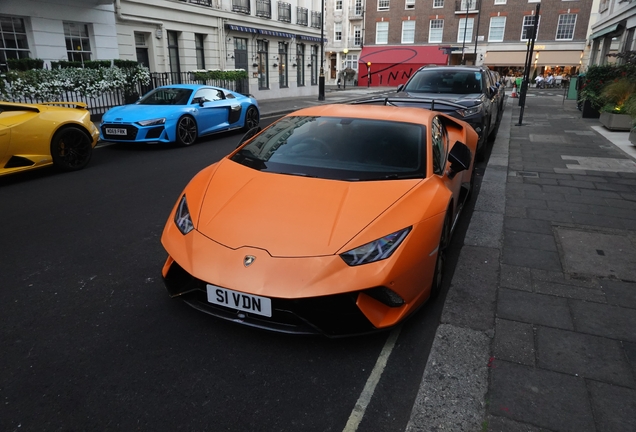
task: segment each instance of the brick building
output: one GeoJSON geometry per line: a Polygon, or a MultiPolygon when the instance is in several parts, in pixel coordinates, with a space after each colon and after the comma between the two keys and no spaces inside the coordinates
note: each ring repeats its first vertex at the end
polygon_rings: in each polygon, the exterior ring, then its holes
{"type": "MultiPolygon", "coordinates": [[[[447,54],[446,60],[448,64],[468,64],[485,65],[504,73],[522,70],[526,59],[527,43],[535,18],[536,6],[540,5],[538,32],[532,57],[533,68],[539,73],[572,73],[579,68],[585,46],[593,0],[468,0],[366,0],[364,47],[361,53],[360,62],[365,64],[371,56],[376,64],[380,60],[375,52],[382,46],[384,52],[411,50],[414,56],[419,53],[426,57],[432,56],[435,49],[447,54]]],[[[391,85],[403,82],[403,77],[408,75],[419,66],[411,60],[403,61],[399,66],[395,65],[393,70],[402,68],[402,74],[385,75],[382,83],[379,78],[371,85],[391,85]]]]}

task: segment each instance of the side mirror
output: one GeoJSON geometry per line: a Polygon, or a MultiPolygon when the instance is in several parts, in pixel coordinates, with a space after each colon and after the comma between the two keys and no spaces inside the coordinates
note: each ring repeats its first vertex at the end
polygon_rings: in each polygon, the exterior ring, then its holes
{"type": "Polygon", "coordinates": [[[450,169],[449,178],[452,178],[458,173],[465,170],[468,170],[472,161],[472,154],[469,148],[463,143],[459,141],[456,141],[451,150],[449,156],[449,160],[451,164],[450,169]]]}
{"type": "Polygon", "coordinates": [[[404,88],[405,86],[404,84],[400,84],[397,89],[397,92],[401,92],[404,88]]]}
{"type": "Polygon", "coordinates": [[[244,143],[256,135],[262,130],[260,126],[258,126],[248,130],[238,143],[237,148],[241,146],[244,143]]]}

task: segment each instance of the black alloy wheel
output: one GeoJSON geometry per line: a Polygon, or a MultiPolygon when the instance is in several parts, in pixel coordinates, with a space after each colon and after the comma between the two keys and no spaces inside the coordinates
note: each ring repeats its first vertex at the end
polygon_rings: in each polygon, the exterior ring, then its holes
{"type": "Polygon", "coordinates": [[[259,124],[259,113],[255,106],[250,106],[246,112],[245,116],[245,120],[243,130],[247,131],[258,126],[259,124]]]}
{"type": "Polygon", "coordinates": [[[177,137],[177,144],[181,146],[188,146],[192,145],[196,141],[198,134],[197,125],[194,119],[190,116],[187,115],[180,118],[177,124],[176,139],[177,137]]]}
{"type": "Polygon", "coordinates": [[[437,253],[436,264],[429,298],[432,300],[438,297],[441,293],[446,256],[446,250],[450,242],[450,231],[451,221],[450,210],[449,208],[443,227],[437,253]]]}
{"type": "Polygon", "coordinates": [[[56,132],[51,142],[50,148],[53,161],[55,166],[65,171],[75,171],[84,168],[90,160],[92,155],[92,140],[85,130],[72,126],[66,127],[56,132]]]}

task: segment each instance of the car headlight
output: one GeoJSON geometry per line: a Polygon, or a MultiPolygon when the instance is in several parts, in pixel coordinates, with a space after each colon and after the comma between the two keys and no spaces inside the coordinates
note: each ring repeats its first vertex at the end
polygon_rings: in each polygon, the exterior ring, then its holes
{"type": "Polygon", "coordinates": [[[181,199],[177,208],[175,215],[174,221],[181,233],[185,235],[194,229],[194,228],[188,207],[185,194],[181,199]]]}
{"type": "Polygon", "coordinates": [[[457,110],[457,113],[461,115],[463,117],[467,117],[480,113],[483,109],[483,104],[480,104],[469,108],[461,109],[457,110]]]}
{"type": "Polygon", "coordinates": [[[360,265],[370,263],[389,258],[409,233],[412,227],[408,227],[366,244],[341,254],[340,257],[350,266],[360,265]]]}
{"type": "Polygon", "coordinates": [[[137,122],[139,125],[144,126],[151,126],[165,124],[166,119],[164,118],[157,118],[159,119],[146,120],[137,122]]]}

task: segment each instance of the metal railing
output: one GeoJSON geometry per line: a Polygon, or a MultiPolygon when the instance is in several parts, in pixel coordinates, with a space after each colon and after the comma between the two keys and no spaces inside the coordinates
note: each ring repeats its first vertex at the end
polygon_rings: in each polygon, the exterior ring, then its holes
{"type": "MultiPolygon", "coordinates": [[[[249,84],[247,79],[242,79],[234,81],[222,80],[196,80],[193,73],[186,72],[178,73],[155,73],[151,73],[149,85],[137,85],[134,92],[125,93],[123,89],[105,93],[97,97],[90,97],[82,96],[79,92],[68,91],[60,93],[56,99],[60,101],[64,101],[83,102],[87,104],[92,118],[99,118],[110,108],[128,103],[134,103],[142,95],[160,86],[176,84],[204,84],[223,88],[243,94],[249,94],[249,84]]],[[[31,97],[26,97],[17,98],[8,98],[9,102],[30,103],[35,103],[50,102],[55,100],[31,97]]]]}

